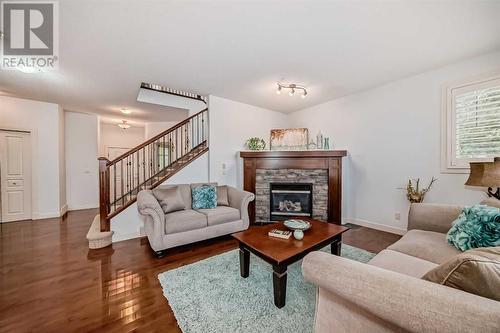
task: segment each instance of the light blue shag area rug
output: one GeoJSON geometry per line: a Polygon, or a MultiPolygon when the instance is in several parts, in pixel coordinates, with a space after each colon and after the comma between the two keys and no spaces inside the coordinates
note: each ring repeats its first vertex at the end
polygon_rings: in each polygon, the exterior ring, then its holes
{"type": "MultiPolygon", "coordinates": [[[[272,266],[252,254],[250,260],[250,276],[245,279],[240,276],[239,254],[237,249],[185,266],[159,274],[158,278],[162,286],[164,294],[172,308],[180,328],[184,333],[247,332],[255,333],[262,332],[312,332],[315,307],[316,287],[305,281],[302,274],[300,261],[288,267],[286,304],[281,310],[274,306],[272,279],[272,266]]],[[[361,262],[368,262],[375,254],[343,244],[341,256],[361,262]]],[[[322,251],[330,251],[329,246],[322,251]]]]}

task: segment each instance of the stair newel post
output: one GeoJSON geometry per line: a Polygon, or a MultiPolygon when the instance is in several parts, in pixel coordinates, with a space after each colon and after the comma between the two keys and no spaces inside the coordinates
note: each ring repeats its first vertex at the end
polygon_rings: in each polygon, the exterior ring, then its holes
{"type": "Polygon", "coordinates": [[[109,211],[110,192],[109,171],[108,166],[109,160],[104,157],[98,158],[99,164],[99,193],[100,211],[99,209],[100,217],[100,231],[110,231],[110,225],[108,217],[109,211]]]}

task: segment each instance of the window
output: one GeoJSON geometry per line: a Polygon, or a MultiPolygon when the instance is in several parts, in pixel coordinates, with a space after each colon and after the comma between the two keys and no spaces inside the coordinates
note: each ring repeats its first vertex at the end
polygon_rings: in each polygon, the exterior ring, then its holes
{"type": "Polygon", "coordinates": [[[446,88],[446,94],[442,97],[446,98],[445,108],[443,112],[443,161],[443,172],[467,173],[470,161],[490,161],[496,156],[500,156],[500,76],[497,77],[479,80],[446,88]]]}

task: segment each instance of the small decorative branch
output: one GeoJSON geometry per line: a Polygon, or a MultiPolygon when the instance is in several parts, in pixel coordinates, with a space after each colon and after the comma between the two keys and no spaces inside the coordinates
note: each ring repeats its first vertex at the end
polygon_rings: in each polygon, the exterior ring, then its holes
{"type": "Polygon", "coordinates": [[[425,195],[431,188],[433,184],[437,179],[438,178],[432,177],[431,181],[427,187],[420,190],[420,179],[409,179],[406,188],[399,188],[402,189],[406,189],[406,195],[408,200],[412,203],[419,203],[423,202],[425,195]]]}

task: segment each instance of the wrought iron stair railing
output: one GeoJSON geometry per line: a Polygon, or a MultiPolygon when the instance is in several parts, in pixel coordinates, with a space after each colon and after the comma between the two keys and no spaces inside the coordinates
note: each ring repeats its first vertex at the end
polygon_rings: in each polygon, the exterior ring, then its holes
{"type": "Polygon", "coordinates": [[[208,150],[208,109],[206,108],[116,158],[111,161],[104,157],[99,158],[100,208],[100,231],[109,231],[111,219],[135,202],[138,192],[144,189],[152,189],[159,185],[203,154],[208,150]]]}

